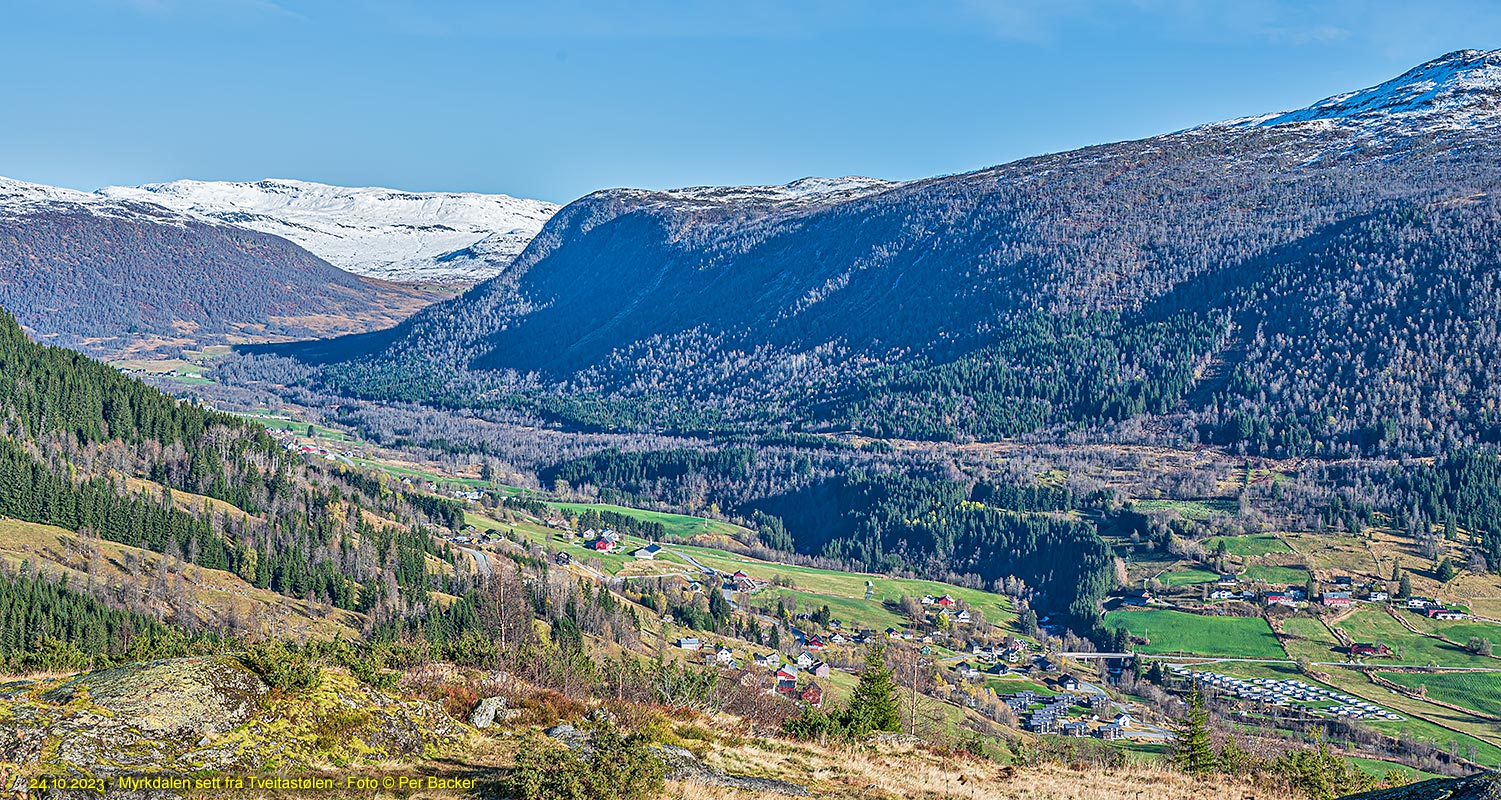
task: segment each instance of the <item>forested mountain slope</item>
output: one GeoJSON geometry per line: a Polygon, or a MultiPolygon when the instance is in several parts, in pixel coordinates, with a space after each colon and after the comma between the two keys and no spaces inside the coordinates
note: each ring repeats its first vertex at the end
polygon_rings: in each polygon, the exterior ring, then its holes
{"type": "Polygon", "coordinates": [[[0,179],[0,305],[13,311],[29,330],[58,343],[73,346],[120,347],[137,338],[178,339],[189,336],[195,342],[337,335],[393,324],[424,305],[429,298],[410,289],[370,280],[341,271],[290,242],[272,235],[205,221],[151,204],[0,179]]]}
{"type": "MultiPolygon", "coordinates": [[[[171,621],[191,630],[203,620],[188,608],[191,597],[170,595],[171,586],[182,587],[180,572],[192,566],[231,572],[255,587],[339,609],[362,612],[371,620],[398,620],[422,611],[434,590],[452,587],[465,557],[440,546],[430,532],[459,525],[458,505],[435,498],[409,495],[368,475],[324,471],[289,452],[257,424],[176,400],[74,351],[32,343],[11,316],[0,312],[0,516],[64,528],[87,542],[96,538],[164,554],[162,574],[145,586],[138,579],[117,596],[108,571],[95,562],[88,565],[90,580],[101,579],[98,590],[136,612],[168,610],[171,621]],[[174,503],[175,491],[200,496],[198,503],[174,503]],[[152,586],[162,588],[166,596],[151,596],[152,586]]],[[[254,631],[268,620],[213,619],[215,628],[254,631]]],[[[0,535],[20,535],[9,526],[0,535]]]]}
{"type": "Polygon", "coordinates": [[[1494,258],[1497,209],[1490,197],[1501,175],[1501,52],[1461,51],[1429,62],[1385,84],[1291,112],[1218,123],[1168,135],[1024,160],[977,172],[904,184],[870,183],[812,195],[795,190],[604,191],[560,210],[507,274],[384,333],[294,349],[307,359],[331,362],[324,380],[347,393],[450,404],[517,406],[573,426],[723,431],[781,426],[933,439],[997,438],[1055,426],[1093,425],[1143,413],[1165,416],[1184,433],[1271,454],[1419,451],[1494,437],[1494,258]],[[1423,375],[1420,385],[1395,386],[1392,374],[1423,375]]]}

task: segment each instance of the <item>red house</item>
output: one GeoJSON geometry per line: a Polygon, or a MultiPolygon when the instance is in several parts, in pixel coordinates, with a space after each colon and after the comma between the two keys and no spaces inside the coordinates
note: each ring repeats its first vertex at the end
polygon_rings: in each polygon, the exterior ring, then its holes
{"type": "Polygon", "coordinates": [[[823,697],[823,689],[815,682],[808,685],[800,694],[800,699],[816,708],[821,705],[823,697]]]}
{"type": "Polygon", "coordinates": [[[1391,653],[1388,647],[1381,643],[1353,643],[1350,648],[1351,655],[1355,656],[1378,657],[1389,657],[1391,653]]]}
{"type": "Polygon", "coordinates": [[[806,648],[809,650],[821,650],[827,646],[820,637],[815,635],[808,638],[806,642],[806,648]]]}
{"type": "Polygon", "coordinates": [[[934,603],[942,608],[948,608],[957,604],[957,600],[946,594],[936,600],[934,603]]]}

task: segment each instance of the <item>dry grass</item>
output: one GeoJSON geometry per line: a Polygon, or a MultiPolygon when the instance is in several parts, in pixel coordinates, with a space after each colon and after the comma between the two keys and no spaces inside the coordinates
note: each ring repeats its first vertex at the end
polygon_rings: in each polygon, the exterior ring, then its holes
{"type": "MultiPolygon", "coordinates": [[[[707,759],[731,772],[779,778],[805,784],[814,797],[842,800],[1115,800],[1173,800],[1219,796],[1250,800],[1286,798],[1285,788],[1226,777],[1200,780],[1153,766],[1135,765],[1114,769],[1085,766],[1044,765],[1033,767],[1003,766],[987,760],[939,753],[918,745],[893,743],[854,748],[824,749],[807,744],[757,738],[731,749],[716,749],[707,759]]],[[[667,796],[684,800],[741,800],[783,797],[774,794],[705,787],[695,784],[669,784],[667,796]]]]}

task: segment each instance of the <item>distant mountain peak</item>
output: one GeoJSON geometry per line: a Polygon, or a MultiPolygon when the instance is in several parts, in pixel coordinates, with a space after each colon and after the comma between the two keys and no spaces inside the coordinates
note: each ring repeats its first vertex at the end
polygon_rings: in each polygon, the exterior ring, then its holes
{"type": "Polygon", "coordinates": [[[306,181],[273,178],[249,182],[183,180],[132,187],[105,187],[99,195],[157,204],[194,217],[268,233],[291,240],[334,265],[354,273],[391,280],[424,283],[473,283],[493,277],[503,271],[558,208],[552,203],[497,194],[450,192],[417,192],[377,187],[343,187],[306,181]]]}
{"type": "Polygon", "coordinates": [[[1395,125],[1409,126],[1414,133],[1467,128],[1501,117],[1501,50],[1488,51],[1469,49],[1452,52],[1422,64],[1395,78],[1371,87],[1329,97],[1302,109],[1235,120],[1219,124],[1246,127],[1265,127],[1304,123],[1321,123],[1343,127],[1365,128],[1372,133],[1381,133],[1395,125]]]}

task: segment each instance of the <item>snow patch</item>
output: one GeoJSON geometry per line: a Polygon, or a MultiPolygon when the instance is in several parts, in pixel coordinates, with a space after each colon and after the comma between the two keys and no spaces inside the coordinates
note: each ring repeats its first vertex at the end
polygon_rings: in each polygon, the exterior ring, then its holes
{"type": "Polygon", "coordinates": [[[432,283],[476,283],[501,273],[557,210],[556,204],[498,194],[414,192],[375,187],[351,188],[302,181],[277,179],[251,182],[179,181],[133,187],[105,187],[99,196],[153,203],[204,219],[273,234],[289,240],[338,267],[354,273],[389,280],[432,283]]]}

